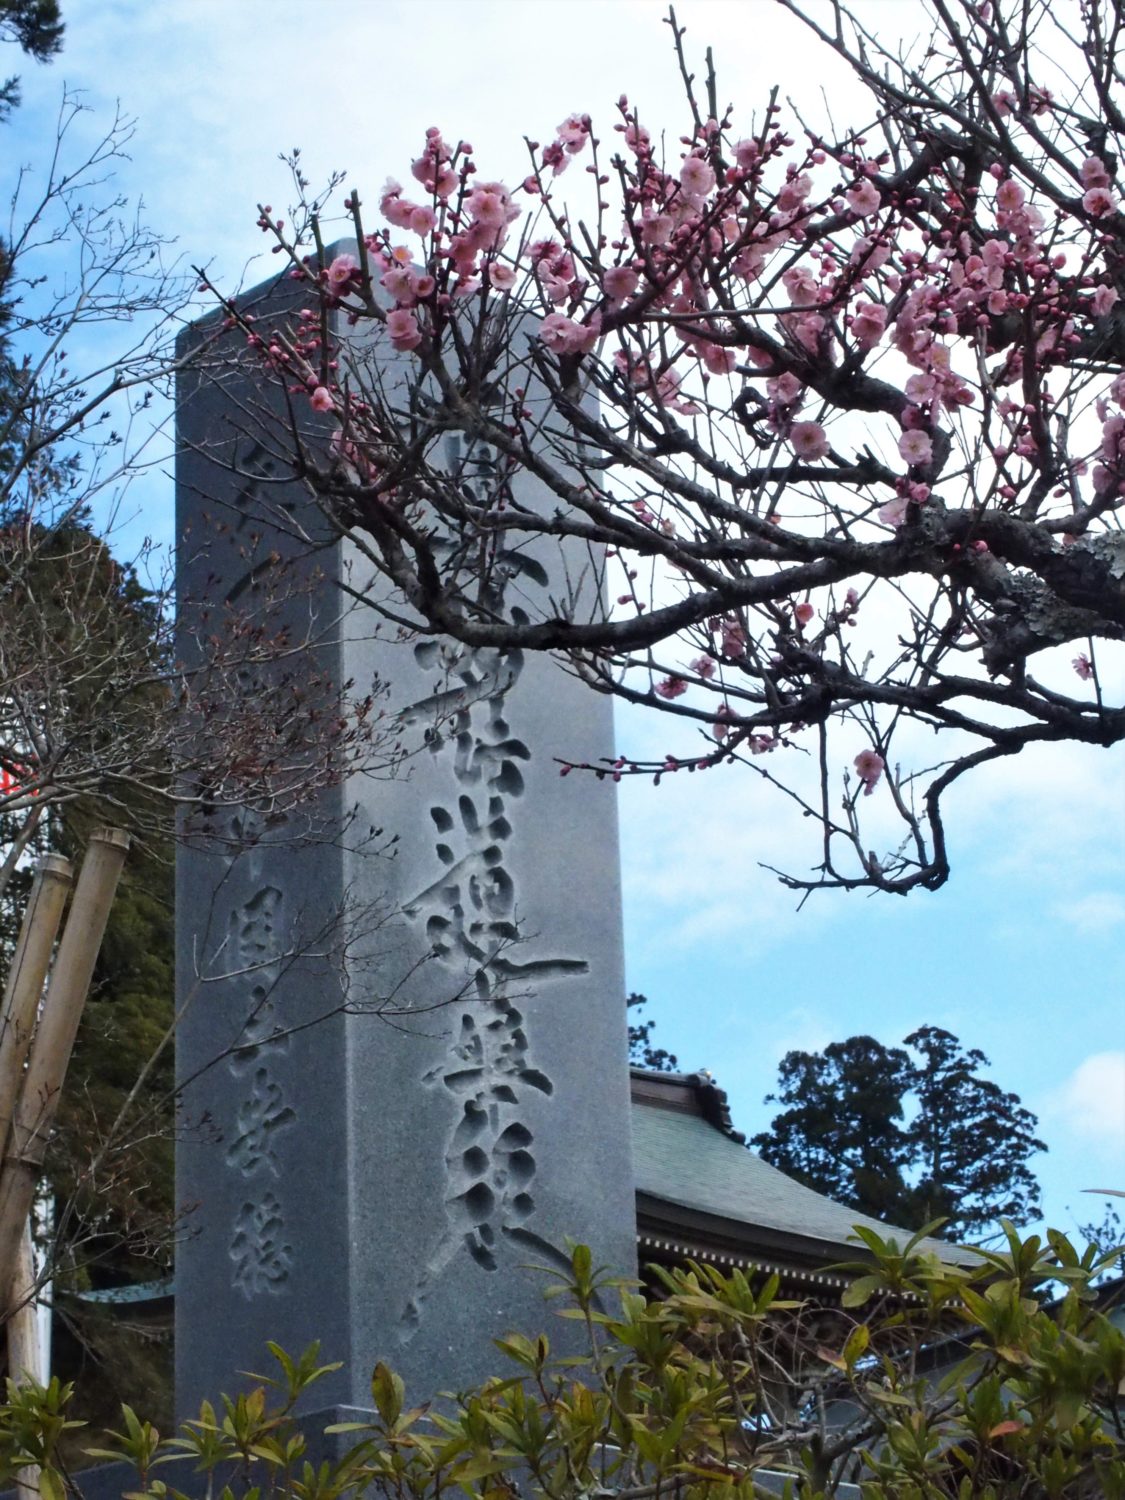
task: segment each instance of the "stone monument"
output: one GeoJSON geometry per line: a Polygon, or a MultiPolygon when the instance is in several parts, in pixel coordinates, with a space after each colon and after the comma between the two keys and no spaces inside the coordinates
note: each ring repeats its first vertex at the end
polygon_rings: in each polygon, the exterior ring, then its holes
{"type": "MultiPolygon", "coordinates": [[[[253,807],[216,812],[207,835],[181,849],[177,875],[180,1126],[176,1197],[185,1215],[176,1264],[177,1409],[182,1418],[268,1360],[267,1339],[295,1352],[319,1338],[324,1359],[344,1362],[320,1387],[318,1407],[366,1407],[376,1359],[398,1368],[413,1399],[468,1386],[499,1367],[492,1340],[515,1328],[565,1345],[569,1330],[542,1296],[571,1239],[591,1245],[597,1262],[632,1275],[635,1251],[616,811],[612,781],[560,776],[555,755],[592,762],[614,755],[611,706],[545,657],[469,647],[384,626],[358,597],[375,589],[355,548],[327,532],[313,500],[293,475],[253,380],[233,366],[187,375],[180,389],[177,474],[178,584],[187,658],[195,630],[221,629],[224,609],[260,608],[268,623],[306,641],[321,673],[360,692],[377,678],[404,757],[389,776],[352,775],[320,797],[315,823],[269,822],[253,807]],[[288,562],[288,588],[269,598],[260,583],[279,556],[288,562]]],[[[556,553],[508,558],[496,586],[558,591],[560,566],[596,590],[589,558],[556,553]]],[[[467,484],[488,484],[491,455],[451,438],[447,456],[467,484]]],[[[285,313],[295,293],[286,282],[250,295],[260,321],[285,313]]],[[[536,504],[535,482],[517,479],[519,501],[536,504]]],[[[355,357],[382,358],[353,335],[355,357]]]]}

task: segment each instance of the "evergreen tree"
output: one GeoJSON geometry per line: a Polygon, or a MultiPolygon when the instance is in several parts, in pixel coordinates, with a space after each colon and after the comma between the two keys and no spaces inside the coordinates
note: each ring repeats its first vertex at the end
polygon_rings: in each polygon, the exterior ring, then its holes
{"type": "Polygon", "coordinates": [[[901,1048],[887,1048],[870,1036],[857,1036],[829,1046],[821,1053],[790,1051],[780,1065],[779,1090],[765,1100],[785,1106],[768,1131],[755,1137],[750,1144],[768,1161],[803,1183],[874,1216],[892,1221],[906,1197],[907,1144],[903,1124],[905,1097],[910,1085],[910,1059],[901,1048]]]}
{"type": "Polygon", "coordinates": [[[979,1073],[990,1061],[979,1049],[965,1049],[954,1035],[938,1027],[924,1026],[904,1040],[917,1058],[912,1067],[911,1092],[918,1108],[905,1134],[911,1169],[920,1174],[911,1189],[911,1204],[905,1222],[912,1227],[940,1217],[960,1226],[960,1234],[971,1235],[1002,1217],[1024,1224],[1039,1211],[1040,1188],[1026,1162],[1033,1153],[1048,1149],[1036,1136],[1037,1120],[1014,1093],[1005,1092],[979,1073]]]}
{"type": "MultiPolygon", "coordinates": [[[[0,42],[16,42],[26,55],[40,62],[48,61],[61,50],[64,30],[58,0],[0,0],[0,42]]],[[[17,77],[10,77],[0,85],[0,121],[19,103],[19,81],[17,77]]]]}
{"type": "Polygon", "coordinates": [[[922,1027],[905,1039],[904,1048],[888,1048],[866,1035],[828,1046],[822,1053],[789,1052],[780,1065],[780,1089],[766,1098],[785,1107],[750,1144],[768,1161],[813,1188],[874,1217],[913,1230],[938,1218],[946,1221],[940,1233],[951,1239],[978,1237],[1001,1217],[1024,1223],[1036,1215],[1040,1190],[1027,1164],[1028,1156],[1047,1147],[1035,1137],[1036,1118],[1018,1099],[979,1074],[989,1061],[978,1049],[964,1049],[956,1037],[937,1027],[922,1027]]]}
{"type": "MultiPolygon", "coordinates": [[[[679,1066],[678,1058],[666,1049],[653,1044],[651,1035],[655,1022],[649,1019],[628,1024],[629,1058],[631,1066],[662,1072],[676,1072],[679,1066]]],[[[634,992],[628,996],[626,1003],[627,1010],[639,1010],[648,1004],[647,996],[634,992]]]]}

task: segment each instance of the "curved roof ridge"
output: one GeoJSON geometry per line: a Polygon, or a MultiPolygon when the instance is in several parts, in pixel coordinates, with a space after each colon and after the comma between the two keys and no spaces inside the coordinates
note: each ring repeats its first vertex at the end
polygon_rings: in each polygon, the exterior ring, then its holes
{"type": "Polygon", "coordinates": [[[643,1098],[644,1102],[658,1107],[685,1110],[684,1094],[689,1090],[694,1094],[697,1108],[685,1111],[696,1114],[741,1146],[746,1144],[746,1135],[734,1129],[727,1093],[717,1083],[708,1070],[698,1070],[688,1073],[658,1071],[630,1066],[631,1079],[642,1086],[640,1090],[633,1088],[634,1096],[643,1098]],[[663,1091],[667,1098],[659,1097],[663,1091]]]}

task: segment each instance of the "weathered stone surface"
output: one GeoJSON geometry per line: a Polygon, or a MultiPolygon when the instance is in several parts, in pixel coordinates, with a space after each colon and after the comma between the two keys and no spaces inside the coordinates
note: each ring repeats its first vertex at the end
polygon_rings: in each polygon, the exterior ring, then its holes
{"type": "MultiPolygon", "coordinates": [[[[274,827],[247,813],[216,813],[209,837],[182,851],[178,870],[179,1074],[184,1085],[177,1193],[188,1214],[176,1264],[178,1409],[185,1414],[248,1369],[262,1369],[267,1338],[294,1350],[319,1337],[325,1358],[344,1360],[315,1403],[367,1405],[370,1368],[381,1357],[402,1371],[414,1396],[465,1386],[497,1368],[491,1340],[513,1328],[567,1337],[541,1296],[549,1279],[530,1265],[560,1266],[567,1236],[591,1244],[599,1261],[630,1274],[634,1242],[616,815],[612,783],[560,777],[554,755],[591,762],[613,754],[611,707],[548,660],[405,636],[348,601],[339,586],[368,587],[362,559],[345,544],[325,539],[313,502],[289,476],[246,382],[232,374],[186,382],[181,398],[178,520],[185,655],[200,611],[258,607],[311,644],[322,670],[362,692],[377,677],[410,756],[389,780],[353,776],[321,800],[315,835],[294,819],[274,827]],[[272,597],[277,568],[254,571],[271,552],[298,558],[279,597],[272,597]],[[314,552],[284,535],[296,529],[321,540],[314,552]]],[[[509,586],[559,591],[590,572],[589,559],[556,553],[510,560],[509,586]]],[[[488,482],[488,453],[467,455],[478,484],[488,482]]]]}

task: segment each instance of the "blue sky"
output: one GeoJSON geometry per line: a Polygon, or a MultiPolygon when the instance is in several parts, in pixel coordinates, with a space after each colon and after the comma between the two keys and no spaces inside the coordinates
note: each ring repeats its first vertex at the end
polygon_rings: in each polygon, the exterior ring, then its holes
{"type": "MultiPolygon", "coordinates": [[[[709,1067],[730,1094],[736,1125],[750,1132],[768,1123],[762,1100],[788,1047],[817,1047],[863,1030],[893,1044],[923,1022],[945,1026],[992,1057],[994,1078],[1037,1112],[1052,1154],[1037,1163],[1050,1221],[1069,1228],[1075,1215],[1100,1218],[1101,1203],[1081,1197],[1083,1187],[1125,1186],[1125,1038],[1122,939],[1125,934],[1125,766],[1121,753],[1061,749],[986,771],[951,804],[952,882],[941,892],[910,897],[816,896],[802,909],[758,863],[808,864],[800,841],[808,833],[762,784],[738,769],[621,788],[628,985],[649,995],[660,1038],[689,1067],[709,1067]]],[[[256,281],[273,263],[250,264],[261,248],[254,205],[287,203],[287,176],[277,157],[298,144],[313,183],[343,167],[370,202],[388,174],[403,178],[429,124],[472,140],[484,174],[515,182],[526,172],[522,135],[544,139],[575,109],[609,125],[620,92],[638,100],[651,128],[682,129],[670,39],[658,0],[410,0],[322,0],[316,5],[278,0],[65,0],[66,51],[51,68],[23,67],[25,104],[5,133],[6,152],[33,165],[43,157],[65,82],[92,107],[81,128],[95,133],[119,102],[138,127],[120,183],[191,262],[208,262],[223,285],[256,281]]],[[[841,116],[854,96],[851,82],[768,0],[685,0],[676,8],[697,56],[714,43],[723,93],[747,120],[775,82],[814,111],[822,95],[841,116]]],[[[160,469],[131,489],[122,510],[133,534],[170,537],[171,485],[160,469]]],[[[620,749],[639,755],[675,747],[664,722],[621,716],[620,749]]],[[[911,35],[926,22],[917,0],[873,0],[881,33],[911,35]]]]}

